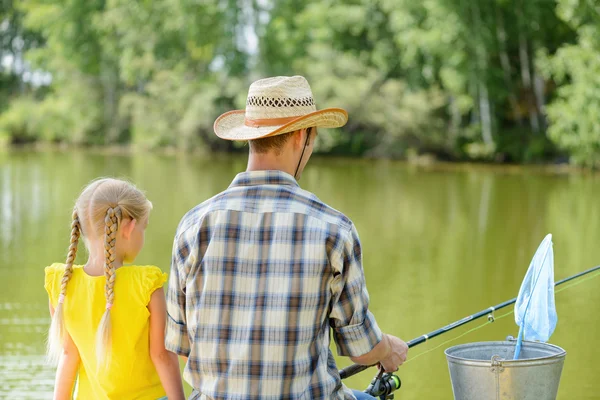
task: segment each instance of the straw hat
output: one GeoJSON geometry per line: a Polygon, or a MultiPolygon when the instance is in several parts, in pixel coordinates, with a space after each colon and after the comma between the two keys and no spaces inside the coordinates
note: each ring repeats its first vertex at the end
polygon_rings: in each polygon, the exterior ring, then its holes
{"type": "Polygon", "coordinates": [[[285,77],[281,76],[259,80],[250,85],[245,110],[234,110],[221,115],[214,123],[214,131],[221,139],[244,141],[267,137],[295,131],[301,129],[311,127],[336,128],[346,124],[348,117],[347,112],[340,108],[329,108],[317,111],[310,87],[306,79],[301,76],[285,77]]]}

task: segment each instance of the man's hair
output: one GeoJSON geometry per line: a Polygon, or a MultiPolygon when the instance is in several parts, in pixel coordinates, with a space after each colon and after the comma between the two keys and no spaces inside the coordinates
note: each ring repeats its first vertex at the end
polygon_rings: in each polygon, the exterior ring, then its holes
{"type": "Polygon", "coordinates": [[[281,152],[284,146],[294,133],[295,132],[289,132],[283,134],[257,139],[249,140],[249,145],[251,153],[256,153],[263,154],[273,150],[278,156],[281,152]]]}

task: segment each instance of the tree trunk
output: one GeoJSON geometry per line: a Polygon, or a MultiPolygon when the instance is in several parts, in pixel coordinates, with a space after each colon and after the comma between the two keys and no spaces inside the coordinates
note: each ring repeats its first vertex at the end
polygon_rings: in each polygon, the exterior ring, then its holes
{"type": "Polygon", "coordinates": [[[512,69],[510,64],[510,60],[506,48],[506,31],[504,27],[504,21],[501,10],[496,9],[496,35],[498,42],[500,60],[505,84],[509,92],[508,97],[509,105],[512,111],[514,117],[518,125],[522,127],[522,121],[519,110],[517,97],[514,91],[514,88],[512,83],[511,74],[512,69]]]}
{"type": "Polygon", "coordinates": [[[104,60],[101,67],[101,78],[103,98],[103,108],[104,126],[106,131],[105,140],[105,144],[113,144],[118,141],[120,134],[120,125],[118,119],[118,74],[114,65],[111,65],[110,61],[104,60]]]}
{"type": "Polygon", "coordinates": [[[546,128],[546,122],[545,117],[546,113],[545,106],[545,81],[543,77],[535,71],[534,76],[534,89],[537,109],[539,112],[539,117],[542,131],[545,132],[546,128]]]}
{"type": "MultiPolygon", "coordinates": [[[[490,107],[489,93],[487,87],[487,53],[482,39],[476,42],[474,46],[477,62],[476,78],[477,82],[477,90],[479,102],[479,108],[483,142],[487,145],[493,145],[492,129],[490,107]]],[[[481,37],[482,30],[481,12],[477,1],[470,1],[473,20],[474,33],[481,37]]]]}
{"type": "Polygon", "coordinates": [[[524,33],[522,24],[523,18],[522,11],[523,3],[518,5],[517,13],[519,32],[519,55],[523,88],[525,93],[526,105],[528,110],[531,127],[534,133],[538,133],[540,129],[539,122],[535,105],[532,100],[533,94],[529,51],[527,43],[527,38],[524,33]]]}
{"type": "Polygon", "coordinates": [[[484,83],[480,82],[479,85],[479,94],[480,114],[482,130],[482,136],[483,140],[486,145],[493,145],[490,106],[489,95],[487,87],[484,83]]]}
{"type": "Polygon", "coordinates": [[[451,149],[454,147],[459,130],[461,121],[461,116],[459,108],[456,100],[454,96],[450,96],[449,100],[450,122],[448,140],[448,145],[451,149]]]}
{"type": "Polygon", "coordinates": [[[478,86],[476,81],[476,77],[472,72],[469,81],[469,89],[470,95],[473,100],[473,110],[471,114],[470,123],[472,125],[479,123],[480,119],[480,106],[479,101],[476,100],[479,98],[478,90],[478,86]]]}

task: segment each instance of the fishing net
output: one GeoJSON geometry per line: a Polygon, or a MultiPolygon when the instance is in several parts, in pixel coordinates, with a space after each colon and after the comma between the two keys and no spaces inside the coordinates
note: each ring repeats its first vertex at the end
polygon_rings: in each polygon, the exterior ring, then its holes
{"type": "Polygon", "coordinates": [[[519,328],[519,332],[515,354],[515,360],[519,357],[522,340],[526,340],[546,342],[553,333],[557,323],[557,317],[554,294],[554,262],[552,240],[552,234],[547,234],[534,255],[520,289],[514,309],[515,321],[519,328]]]}

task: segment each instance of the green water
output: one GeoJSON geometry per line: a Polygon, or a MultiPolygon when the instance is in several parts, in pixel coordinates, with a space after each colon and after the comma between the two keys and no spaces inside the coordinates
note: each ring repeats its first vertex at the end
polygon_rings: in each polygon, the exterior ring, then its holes
{"type": "MultiPolygon", "coordinates": [[[[546,233],[554,233],[556,280],[600,264],[600,176],[554,174],[538,170],[461,167],[413,168],[401,163],[319,159],[311,161],[300,184],[318,195],[322,200],[347,214],[355,223],[362,239],[366,276],[371,298],[371,307],[383,330],[408,340],[515,296],[535,249],[546,233]]],[[[137,261],[156,264],[168,272],[172,239],[180,217],[193,206],[227,187],[235,174],[245,168],[245,157],[208,159],[151,155],[111,156],[80,152],[70,153],[0,152],[0,398],[34,399],[51,398],[53,370],[43,364],[44,337],[49,322],[46,293],[43,288],[43,266],[65,258],[68,241],[71,207],[80,188],[93,178],[105,175],[128,177],[145,189],[154,206],[145,247],[137,261]]],[[[556,294],[559,323],[551,341],[568,351],[558,399],[599,399],[596,383],[600,350],[596,344],[600,328],[600,277],[556,294]]],[[[452,393],[444,353],[446,346],[408,362],[399,372],[403,382],[400,399],[452,399],[452,393]]],[[[511,315],[468,335],[451,344],[485,340],[499,340],[518,332],[511,315]]],[[[483,323],[483,319],[411,349],[409,359],[483,323]]],[[[348,385],[364,389],[375,372],[370,370],[348,380],[348,385]]]]}

